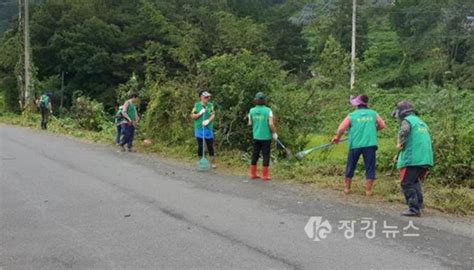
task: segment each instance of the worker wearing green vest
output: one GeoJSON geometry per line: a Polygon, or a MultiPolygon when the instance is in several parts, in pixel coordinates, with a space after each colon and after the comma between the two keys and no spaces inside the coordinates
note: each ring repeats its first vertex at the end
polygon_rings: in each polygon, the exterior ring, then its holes
{"type": "Polygon", "coordinates": [[[198,150],[197,150],[199,159],[202,158],[204,151],[203,151],[206,146],[209,156],[209,161],[213,169],[217,167],[215,163],[214,143],[213,123],[215,116],[215,111],[214,104],[210,100],[212,96],[208,91],[201,91],[199,94],[200,101],[196,102],[191,113],[191,118],[193,119],[194,131],[194,135],[196,139],[198,146],[198,150]],[[205,146],[203,140],[204,140],[206,145],[205,146]]]}
{"type": "Polygon", "coordinates": [[[345,132],[349,129],[349,149],[345,173],[344,190],[345,195],[351,193],[351,186],[352,180],[360,155],[363,156],[366,180],[366,195],[371,197],[373,185],[375,179],[376,165],[377,135],[377,131],[385,128],[385,124],[382,118],[375,111],[368,108],[368,97],[365,95],[360,95],[350,100],[352,106],[357,108],[354,112],[350,113],[341,123],[337,131],[336,136],[332,139],[332,143],[337,144],[345,132]]]}
{"type": "Polygon", "coordinates": [[[266,97],[264,93],[258,92],[255,97],[254,102],[256,106],[249,111],[248,118],[249,120],[248,124],[252,126],[253,142],[253,150],[250,171],[250,179],[256,179],[260,178],[257,174],[257,163],[261,152],[263,157],[262,170],[262,180],[266,181],[270,180],[269,170],[271,147],[271,139],[277,140],[278,136],[276,132],[276,128],[273,121],[274,117],[272,110],[266,106],[266,97]]]}
{"type": "Polygon", "coordinates": [[[52,106],[51,99],[52,95],[51,92],[47,92],[42,95],[38,101],[37,107],[38,106],[39,107],[41,115],[41,128],[45,130],[47,129],[49,114],[52,113],[52,106]]]}
{"type": "Polygon", "coordinates": [[[415,114],[415,111],[410,103],[406,101],[402,101],[396,104],[395,110],[391,115],[400,121],[400,127],[398,135],[397,147],[400,151],[398,156],[397,167],[400,171],[400,176],[401,186],[409,209],[400,214],[404,216],[420,216],[423,205],[423,197],[421,185],[421,181],[425,178],[428,172],[429,168],[433,166],[433,158],[432,143],[428,126],[415,114]]]}
{"type": "Polygon", "coordinates": [[[133,152],[133,142],[135,130],[139,120],[139,116],[135,104],[137,100],[138,95],[134,93],[130,95],[130,98],[122,106],[122,115],[124,120],[121,125],[121,130],[123,134],[122,140],[120,141],[119,146],[122,151],[125,151],[125,145],[127,145],[127,149],[129,152],[133,152]]]}
{"type": "Polygon", "coordinates": [[[122,114],[122,105],[117,105],[116,109],[116,113],[114,117],[114,123],[116,127],[116,136],[115,140],[117,146],[118,145],[120,144],[123,133],[122,132],[122,124],[126,122],[122,114]]]}

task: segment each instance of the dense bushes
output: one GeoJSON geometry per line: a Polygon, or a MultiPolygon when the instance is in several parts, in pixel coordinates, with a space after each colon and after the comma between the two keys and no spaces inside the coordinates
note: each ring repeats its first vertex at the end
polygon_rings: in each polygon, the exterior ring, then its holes
{"type": "Polygon", "coordinates": [[[162,85],[154,85],[150,91],[152,94],[145,113],[142,125],[146,135],[147,136],[165,144],[182,144],[188,140],[193,139],[192,126],[190,116],[194,100],[197,98],[198,94],[192,87],[184,83],[169,83],[162,85]]]}
{"type": "Polygon", "coordinates": [[[210,58],[199,65],[199,76],[191,83],[166,83],[161,85],[157,84],[150,90],[152,94],[147,109],[145,119],[143,124],[147,135],[166,143],[179,144],[192,139],[193,130],[190,115],[191,110],[195,102],[199,100],[198,95],[199,88],[207,88],[213,95],[212,100],[216,107],[215,133],[217,146],[221,149],[238,149],[246,151],[251,145],[251,130],[247,125],[247,115],[251,107],[255,94],[259,91],[265,92],[269,98],[269,105],[274,111],[278,130],[281,138],[291,147],[302,147],[307,143],[306,136],[310,130],[305,126],[311,126],[314,118],[307,109],[308,105],[308,97],[303,91],[297,90],[297,86],[286,81],[286,74],[279,69],[279,63],[271,60],[266,55],[256,55],[244,50],[234,55],[226,54],[210,58]]]}
{"type": "Polygon", "coordinates": [[[312,120],[306,111],[307,105],[307,94],[306,94],[287,82],[286,74],[279,69],[279,63],[271,60],[268,56],[264,55],[253,54],[244,50],[237,54],[216,56],[205,61],[200,65],[201,76],[205,78],[208,83],[209,90],[214,94],[214,100],[218,110],[216,122],[218,141],[218,145],[230,149],[236,149],[247,150],[250,146],[251,135],[250,129],[247,125],[247,115],[251,107],[255,94],[260,91],[264,92],[268,97],[268,105],[274,110],[278,132],[281,138],[286,141],[289,146],[300,147],[306,143],[305,138],[309,130],[301,127],[311,124],[312,120]]]}
{"type": "Polygon", "coordinates": [[[79,127],[87,130],[98,131],[105,129],[110,123],[107,119],[104,114],[104,109],[102,104],[96,101],[84,96],[79,96],[74,99],[70,114],[72,118],[76,121],[79,127]]]}
{"type": "Polygon", "coordinates": [[[474,105],[471,101],[473,100],[474,96],[472,92],[464,91],[449,88],[443,89],[436,94],[422,101],[426,109],[430,114],[431,127],[435,154],[436,169],[435,171],[437,175],[442,176],[442,182],[446,184],[466,184],[466,181],[471,181],[469,185],[474,186],[472,179],[474,175],[473,159],[474,153],[473,143],[474,133],[474,116],[472,113],[474,110],[474,105]]]}

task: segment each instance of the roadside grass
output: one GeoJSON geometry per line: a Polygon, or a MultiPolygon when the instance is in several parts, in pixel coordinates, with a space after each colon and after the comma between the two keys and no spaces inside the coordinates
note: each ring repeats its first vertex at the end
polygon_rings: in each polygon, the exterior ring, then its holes
{"type": "MultiPolygon", "coordinates": [[[[342,143],[325,150],[315,151],[301,161],[289,160],[279,155],[278,151],[273,152],[272,176],[277,179],[305,185],[320,190],[330,190],[342,193],[343,185],[343,176],[347,151],[347,143],[342,143]]],[[[404,205],[404,199],[400,190],[398,176],[388,176],[384,174],[391,169],[391,159],[396,152],[393,140],[381,138],[379,142],[378,157],[378,175],[374,188],[374,196],[369,199],[364,197],[364,173],[362,165],[357,168],[353,183],[351,198],[363,202],[376,202],[395,203],[399,205],[404,205]]],[[[423,184],[425,204],[427,208],[435,209],[441,212],[462,216],[474,216],[474,190],[469,185],[448,187],[438,183],[437,179],[429,178],[423,184]]],[[[113,145],[113,141],[115,130],[113,125],[105,127],[100,132],[77,129],[74,119],[52,117],[48,125],[48,132],[64,134],[90,142],[103,143],[113,145]]],[[[143,138],[138,129],[135,145],[139,152],[156,154],[161,157],[179,160],[186,163],[197,162],[193,154],[195,150],[194,139],[177,146],[172,146],[156,142],[148,146],[142,144],[143,138]]],[[[251,154],[239,151],[218,152],[218,171],[238,175],[246,175],[251,154]]],[[[20,115],[3,112],[0,116],[0,123],[23,126],[39,130],[40,115],[36,114],[24,114],[20,115]]],[[[326,143],[330,140],[330,136],[320,135],[314,135],[308,144],[308,148],[326,143]]]]}

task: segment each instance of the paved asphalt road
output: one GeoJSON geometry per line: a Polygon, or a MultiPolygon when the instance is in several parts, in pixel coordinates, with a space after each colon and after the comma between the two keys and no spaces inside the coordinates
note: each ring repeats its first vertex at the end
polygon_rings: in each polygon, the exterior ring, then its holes
{"type": "Polygon", "coordinates": [[[140,154],[118,153],[111,147],[85,143],[40,131],[0,125],[1,135],[0,224],[0,269],[262,269],[441,269],[446,268],[473,269],[473,240],[472,223],[427,216],[413,221],[420,235],[416,237],[401,236],[410,219],[368,208],[337,202],[323,195],[314,194],[310,196],[302,187],[276,182],[265,183],[232,176],[197,172],[193,166],[171,163],[140,154]],[[310,216],[321,216],[332,224],[332,232],[319,242],[307,237],[304,228],[310,216]],[[368,239],[359,226],[366,216],[377,222],[375,239],[368,239]],[[339,220],[356,220],[354,238],[346,239],[339,220]],[[384,221],[399,228],[400,234],[394,239],[387,239],[382,230],[384,221]]]}

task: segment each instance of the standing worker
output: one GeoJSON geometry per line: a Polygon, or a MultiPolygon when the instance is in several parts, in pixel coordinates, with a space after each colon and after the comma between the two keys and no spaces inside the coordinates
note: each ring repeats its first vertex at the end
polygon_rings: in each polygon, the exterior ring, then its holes
{"type": "Polygon", "coordinates": [[[398,156],[397,167],[400,171],[400,176],[401,186],[409,209],[400,214],[404,216],[420,216],[423,205],[423,197],[421,185],[421,181],[424,179],[428,172],[429,168],[433,166],[433,160],[432,143],[428,126],[417,116],[411,104],[406,101],[402,101],[396,104],[395,110],[391,115],[400,121],[400,127],[398,135],[397,148],[400,152],[398,156]]]}
{"type": "Polygon", "coordinates": [[[127,149],[129,152],[133,152],[133,142],[135,130],[137,126],[139,120],[139,116],[137,112],[135,103],[137,102],[138,94],[132,93],[129,99],[122,106],[122,115],[124,119],[121,125],[121,131],[123,135],[122,139],[119,145],[122,151],[125,151],[125,145],[127,145],[127,149]]]}
{"type": "Polygon", "coordinates": [[[52,96],[51,92],[45,92],[40,98],[38,102],[39,110],[40,108],[41,118],[41,128],[46,131],[48,122],[49,114],[52,113],[52,105],[51,100],[52,96]]]}
{"type": "Polygon", "coordinates": [[[271,109],[266,106],[266,97],[264,93],[258,92],[255,97],[254,102],[256,106],[250,110],[248,117],[249,123],[248,121],[249,126],[252,126],[253,144],[253,150],[250,171],[250,179],[256,179],[260,178],[257,174],[257,163],[261,152],[263,156],[262,171],[262,180],[266,181],[271,179],[269,175],[269,169],[271,149],[271,139],[277,140],[278,136],[276,132],[276,128],[274,124],[274,117],[271,109]]]}
{"type": "Polygon", "coordinates": [[[194,120],[194,135],[197,141],[198,145],[198,157],[201,159],[203,156],[204,144],[203,139],[205,140],[207,148],[209,155],[209,161],[212,167],[212,168],[216,168],[215,160],[214,156],[213,137],[214,139],[213,130],[213,121],[215,117],[215,109],[213,103],[209,101],[212,95],[207,91],[202,91],[199,93],[200,101],[195,103],[190,117],[194,120]]]}
{"type": "Polygon", "coordinates": [[[382,118],[375,111],[368,108],[368,97],[365,95],[360,95],[350,100],[352,106],[357,108],[354,112],[350,113],[341,123],[338,128],[336,136],[332,140],[332,144],[337,144],[347,129],[349,129],[349,149],[345,173],[344,191],[345,195],[350,193],[352,180],[360,155],[363,156],[366,180],[366,196],[371,196],[375,178],[376,164],[377,136],[377,131],[385,128],[385,124],[382,118]]]}

